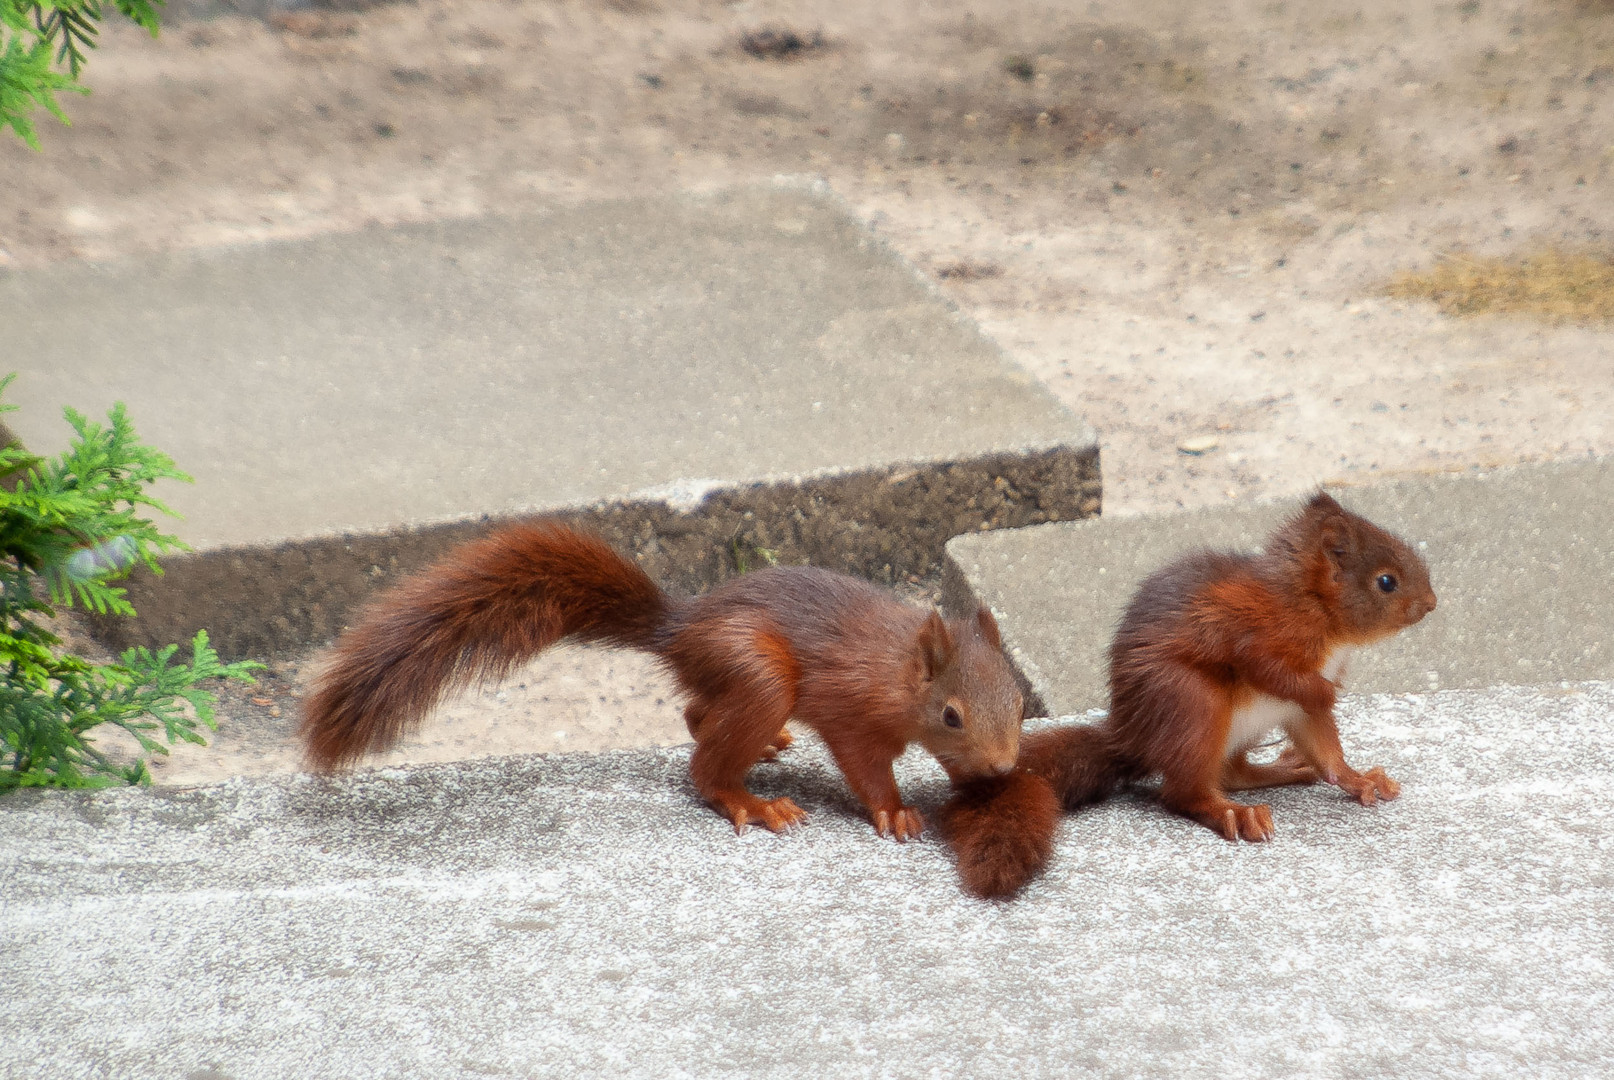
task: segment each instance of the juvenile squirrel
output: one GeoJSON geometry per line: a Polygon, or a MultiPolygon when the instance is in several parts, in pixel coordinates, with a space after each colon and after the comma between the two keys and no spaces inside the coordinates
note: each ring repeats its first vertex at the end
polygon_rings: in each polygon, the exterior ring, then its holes
{"type": "Polygon", "coordinates": [[[786,721],[794,718],[820,734],[879,833],[902,841],[921,834],[924,820],[899,795],[891,766],[909,743],[919,742],[956,781],[1008,773],[1016,761],[1023,704],[989,609],[955,621],[915,608],[867,581],[815,567],[778,567],[741,576],[694,600],[666,595],[640,568],[595,537],[556,522],[536,521],[505,527],[463,546],[385,596],[339,639],[306,704],[301,730],[310,764],[326,770],[350,764],[367,752],[387,748],[419,723],[447,691],[477,680],[498,680],[563,637],[649,652],[671,671],[689,700],[684,717],[695,746],[689,769],[700,796],[742,832],[751,821],[779,833],[806,816],[790,798],[760,799],[746,789],[750,766],[790,744],[786,721]]]}
{"type": "Polygon", "coordinates": [[[1399,785],[1378,768],[1359,773],[1345,762],[1333,711],[1346,661],[1355,649],[1414,625],[1437,606],[1426,564],[1406,543],[1319,492],[1274,534],[1259,556],[1207,551],[1191,553],[1145,579],[1132,597],[1109,649],[1110,714],[1100,724],[1056,726],[1023,737],[1018,770],[1010,780],[966,782],[942,810],[942,827],[957,852],[966,887],[983,896],[1007,896],[1042,870],[1052,845],[1040,832],[1052,818],[1039,810],[1051,797],[1068,810],[1100,801],[1127,783],[1158,775],[1165,807],[1199,822],[1228,840],[1265,841],[1274,835],[1270,807],[1232,802],[1229,792],[1325,780],[1366,806],[1398,796],[1399,785]],[[1291,741],[1274,763],[1252,764],[1247,753],[1276,729],[1291,741]]]}

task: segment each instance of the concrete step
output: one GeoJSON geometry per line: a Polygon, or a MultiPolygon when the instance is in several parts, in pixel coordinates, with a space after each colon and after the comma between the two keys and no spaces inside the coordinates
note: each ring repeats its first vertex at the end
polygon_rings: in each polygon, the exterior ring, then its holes
{"type": "Polygon", "coordinates": [[[0,276],[0,339],[20,371],[8,420],[30,449],[51,454],[66,445],[63,403],[96,417],[121,399],[144,439],[172,455],[197,481],[160,492],[185,518],[176,528],[196,554],[169,560],[165,578],[134,577],[130,592],[141,618],[103,626],[114,642],[166,643],[206,626],[225,655],[269,657],[328,639],[371,590],[415,569],[500,516],[553,512],[585,522],[638,554],[654,577],[692,591],[767,559],[837,566],[887,581],[935,569],[945,540],[962,532],[1089,516],[1099,508],[1098,454],[1093,435],[820,189],[787,183],[726,193],[590,203],[531,217],[461,220],[0,276]]]}
{"type": "MultiPolygon", "coordinates": [[[[1278,831],[1272,843],[1232,845],[1132,794],[1064,818],[1049,873],[1006,907],[962,895],[944,846],[933,837],[901,845],[874,835],[820,746],[806,739],[752,777],[757,791],[794,798],[814,816],[794,835],[735,834],[688,787],[686,748],[512,758],[365,772],[336,782],[308,776],[232,781],[191,791],[25,792],[0,800],[0,922],[6,995],[0,1026],[10,1077],[426,1078],[491,1075],[543,1077],[1262,1077],[1377,1075],[1419,1080],[1475,1075],[1588,1076],[1609,1074],[1608,912],[1614,685],[1519,689],[1348,698],[1341,710],[1353,760],[1383,767],[1405,785],[1398,801],[1368,809],[1320,786],[1268,791],[1278,831]]],[[[927,811],[947,795],[945,778],[930,760],[910,754],[898,771],[905,793],[927,811]]]]}
{"type": "MultiPolygon", "coordinates": [[[[1346,686],[1351,691],[1390,692],[1614,678],[1614,460],[1601,459],[1453,475],[1420,476],[1335,492],[1342,503],[1423,548],[1440,601],[1439,609],[1423,623],[1354,657],[1346,686]]],[[[1155,516],[1047,525],[960,537],[948,543],[947,596],[952,606],[986,602],[996,611],[1008,646],[1048,714],[1069,714],[1105,707],[1108,640],[1139,580],[1190,548],[1256,548],[1297,504],[1291,501],[1155,516]]]]}

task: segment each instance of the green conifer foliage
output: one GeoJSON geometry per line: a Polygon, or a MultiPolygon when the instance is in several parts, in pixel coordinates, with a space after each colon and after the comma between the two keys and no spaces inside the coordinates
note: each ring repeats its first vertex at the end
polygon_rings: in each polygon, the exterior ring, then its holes
{"type": "MultiPolygon", "coordinates": [[[[151,781],[145,758],[118,764],[96,748],[89,732],[106,723],[130,733],[147,753],[165,753],[176,740],[204,744],[198,724],[214,730],[213,696],[199,684],[214,678],[251,679],[254,662],[221,663],[203,631],[192,640],[187,661],[174,662],[180,646],[127,649],[115,663],[95,664],[69,652],[41,620],[78,605],[101,614],[133,616],[134,610],[116,581],[138,564],[161,574],[156,556],[186,547],[177,537],[161,533],[144,511],[173,513],[147,493],[153,482],[166,478],[190,481],[165,454],[141,444],[120,403],[111,410],[105,428],[68,407],[63,413],[76,434],[67,451],[52,461],[34,457],[15,444],[0,449],[0,724],[0,792],[24,786],[94,787],[151,781]]],[[[0,394],[15,376],[0,378],[0,394]]]]}
{"type": "MultiPolygon", "coordinates": [[[[0,126],[6,126],[36,150],[40,146],[30,115],[37,106],[45,108],[64,124],[69,122],[54,95],[59,91],[88,93],[78,80],[88,49],[93,48],[104,10],[101,0],[0,0],[0,126]],[[56,70],[65,65],[67,73],[56,70]]],[[[159,30],[161,0],[113,0],[112,6],[156,37],[159,30]]]]}

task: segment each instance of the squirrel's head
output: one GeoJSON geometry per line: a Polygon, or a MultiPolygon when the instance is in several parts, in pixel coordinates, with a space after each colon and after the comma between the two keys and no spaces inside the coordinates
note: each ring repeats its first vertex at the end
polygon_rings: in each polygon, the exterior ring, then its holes
{"type": "Polygon", "coordinates": [[[947,621],[934,611],[920,628],[917,644],[920,722],[919,742],[938,760],[954,781],[1011,773],[1017,760],[1024,701],[1002,647],[998,626],[990,611],[982,606],[972,617],[947,621]]]}
{"type": "Polygon", "coordinates": [[[1339,624],[1340,632],[1362,643],[1393,634],[1416,623],[1436,608],[1437,600],[1425,562],[1408,543],[1363,518],[1348,511],[1326,493],[1319,492],[1277,533],[1269,550],[1286,554],[1301,573],[1301,586],[1320,597],[1339,624]]]}

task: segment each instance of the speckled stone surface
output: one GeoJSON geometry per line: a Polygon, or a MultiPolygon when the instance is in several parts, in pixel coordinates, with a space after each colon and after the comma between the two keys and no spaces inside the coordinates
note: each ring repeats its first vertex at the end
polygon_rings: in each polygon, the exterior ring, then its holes
{"type": "MultiPolygon", "coordinates": [[[[961,895],[944,847],[931,838],[901,847],[872,834],[818,747],[804,742],[753,778],[759,791],[792,795],[814,816],[793,836],[735,835],[691,796],[682,749],[518,758],[365,773],[339,783],[299,776],[186,790],[24,794],[0,800],[0,1036],[7,1078],[726,1077],[1586,1077],[1614,1072],[1614,797],[1614,684],[1554,687],[1347,697],[1340,715],[1348,757],[1359,766],[1382,765],[1405,786],[1398,802],[1367,810],[1322,787],[1271,792],[1278,837],[1268,845],[1231,845],[1131,794],[1065,820],[1051,871],[1011,905],[986,904],[961,895]]],[[[927,810],[946,795],[940,770],[913,756],[903,763],[904,788],[927,810]]]]}

